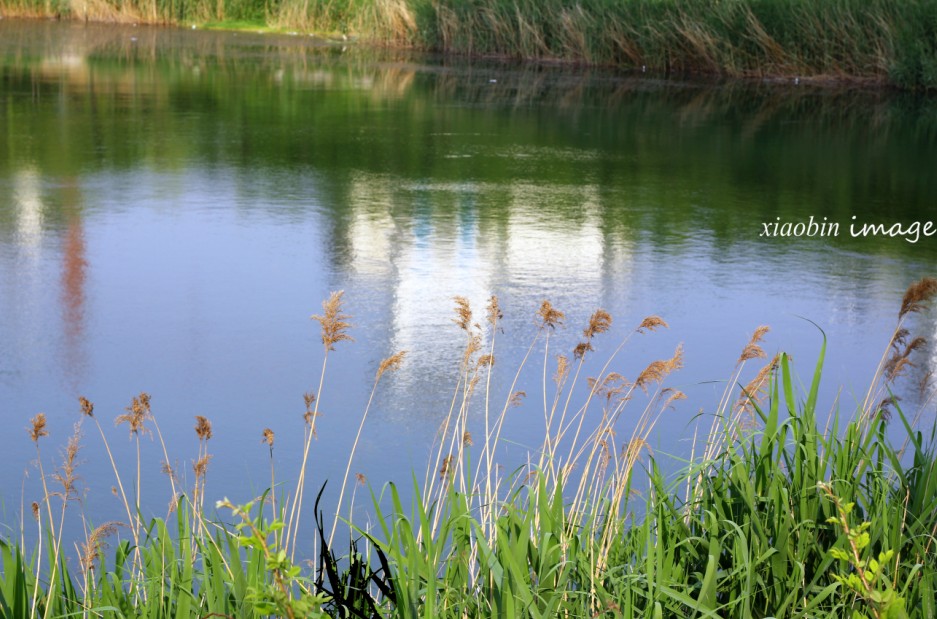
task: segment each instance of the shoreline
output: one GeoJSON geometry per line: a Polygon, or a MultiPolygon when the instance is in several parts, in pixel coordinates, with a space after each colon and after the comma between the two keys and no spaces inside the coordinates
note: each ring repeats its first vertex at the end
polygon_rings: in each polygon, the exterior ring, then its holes
{"type": "MultiPolygon", "coordinates": [[[[484,24],[449,0],[428,4],[421,0],[402,0],[361,6],[362,0],[349,0],[345,12],[335,15],[288,13],[289,0],[279,4],[279,12],[247,15],[226,13],[224,9],[172,16],[173,5],[137,7],[132,2],[115,9],[108,0],[84,1],[82,13],[73,9],[70,0],[55,5],[49,0],[9,0],[0,3],[0,19],[31,19],[255,33],[265,35],[313,37],[319,43],[405,50],[473,60],[613,71],[624,77],[682,78],[701,82],[724,81],[802,85],[826,88],[863,88],[925,92],[937,89],[937,47],[912,35],[917,12],[937,14],[937,0],[920,0],[906,14],[876,15],[877,3],[869,5],[868,27],[880,28],[883,32],[824,32],[822,38],[810,39],[807,32],[787,32],[783,14],[770,34],[765,17],[755,18],[754,5],[736,4],[735,13],[711,17],[705,13],[683,15],[692,5],[683,0],[653,3],[653,10],[639,0],[624,4],[623,12],[634,11],[636,22],[629,22],[626,15],[609,15],[577,5],[581,24],[572,25],[567,11],[526,15],[528,0],[514,0],[515,16],[503,12],[505,0],[478,0],[490,10],[484,24]],[[662,21],[654,19],[653,11],[661,12],[662,21]]],[[[845,17],[858,19],[852,1],[843,2],[845,17]]],[[[827,8],[818,4],[807,10],[819,12],[811,19],[819,19],[827,8]]],[[[561,6],[565,0],[547,0],[561,6]]]]}

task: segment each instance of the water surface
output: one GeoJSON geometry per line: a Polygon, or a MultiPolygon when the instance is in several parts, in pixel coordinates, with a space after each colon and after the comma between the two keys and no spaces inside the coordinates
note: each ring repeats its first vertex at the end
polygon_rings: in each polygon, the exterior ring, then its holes
{"type": "MultiPolygon", "coordinates": [[[[937,130],[936,102],[893,93],[812,89],[791,84],[703,85],[540,67],[513,67],[319,45],[307,38],[2,20],[0,34],[0,413],[7,428],[0,485],[7,514],[40,496],[34,448],[24,431],[32,414],[48,413],[51,436],[40,444],[50,464],[79,416],[78,394],[91,398],[128,476],[134,465],[133,443],[110,423],[140,391],[147,391],[176,465],[190,484],[196,448],[194,414],[214,421],[208,497],[246,500],[269,485],[269,453],[259,440],[265,426],[276,431],[275,463],[283,479],[293,479],[302,440],[303,393],[317,389],[324,354],[314,315],[332,290],[343,290],[354,339],[330,354],[311,469],[315,480],[338,484],[380,360],[399,350],[410,351],[405,366],[379,386],[353,468],[376,486],[423,472],[435,433],[450,406],[465,338],[453,321],[454,295],[468,296],[482,321],[488,296],[498,295],[505,315],[491,387],[499,406],[537,329],[535,313],[545,298],[566,313],[565,323],[550,337],[548,384],[555,353],[572,351],[591,312],[605,307],[615,320],[588,359],[583,376],[594,375],[618,344],[648,314],[662,315],[670,329],[633,338],[611,368],[630,378],[683,343],[686,366],[668,382],[690,396],[666,412],[651,441],[660,453],[685,451],[696,413],[712,414],[749,335],[762,323],[772,327],[764,349],[791,352],[800,375],[808,381],[823,338],[813,322],[829,337],[823,406],[830,409],[838,395],[847,414],[861,399],[893,329],[902,292],[917,277],[936,274],[937,240],[849,236],[849,222],[924,222],[933,216],[937,187],[933,168],[937,130]],[[803,222],[812,217],[842,224],[839,237],[762,238],[763,222],[803,222]]],[[[520,381],[527,401],[510,415],[506,435],[518,445],[538,446],[543,416],[542,339],[520,381]]],[[[96,519],[118,517],[108,463],[90,426],[85,428],[84,504],[96,519]]],[[[169,497],[157,442],[144,441],[144,507],[162,514],[169,497]]],[[[915,383],[937,364],[929,346],[900,387],[912,412],[919,404],[915,383]]],[[[912,323],[919,332],[934,336],[937,314],[928,311],[912,323]]],[[[477,406],[470,427],[480,436],[483,407],[477,406]]],[[[626,438],[643,402],[618,432],[626,438]]],[[[516,454],[504,453],[505,467],[519,465],[516,454]]],[[[743,381],[758,372],[760,362],[749,363],[743,381]]]]}

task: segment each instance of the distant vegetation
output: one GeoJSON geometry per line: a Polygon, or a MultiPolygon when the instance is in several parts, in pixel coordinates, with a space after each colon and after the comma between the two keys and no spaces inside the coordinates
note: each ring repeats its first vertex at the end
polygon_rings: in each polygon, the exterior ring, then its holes
{"type": "Polygon", "coordinates": [[[3,0],[0,11],[4,15],[52,16],[84,20],[179,24],[253,24],[282,30],[323,33],[341,38],[356,37],[373,42],[417,47],[455,53],[612,66],[634,71],[718,74],[732,76],[780,76],[842,80],[875,80],[913,89],[937,89],[937,0],[578,0],[3,0]]]}
{"type": "MultiPolygon", "coordinates": [[[[197,452],[194,487],[182,487],[145,393],[137,395],[116,422],[136,441],[138,461],[129,472],[116,465],[93,404],[82,397],[76,405],[76,429],[55,468],[47,460],[49,430],[44,414],[33,416],[29,429],[44,495],[32,504],[23,525],[38,531],[36,548],[26,548],[25,534],[0,540],[0,618],[95,617],[402,617],[499,617],[875,618],[934,617],[937,588],[937,466],[933,431],[926,440],[892,394],[896,379],[910,366],[926,341],[912,335],[910,318],[937,294],[937,280],[926,278],[912,285],[902,300],[898,322],[868,392],[849,420],[817,411],[825,343],[807,387],[798,389],[790,358],[782,353],[769,360],[760,343],[768,327],[757,329],[741,352],[717,409],[699,417],[697,446],[675,474],[667,474],[648,444],[657,423],[684,394],[664,385],[683,363],[681,347],[629,379],[611,369],[629,340],[668,327],[660,317],[650,315],[624,336],[597,376],[585,378],[582,363],[611,327],[612,316],[598,309],[583,330],[581,342],[567,355],[551,349],[551,338],[566,317],[544,300],[527,353],[506,393],[495,395],[489,376],[498,351],[502,308],[493,296],[484,317],[476,317],[466,298],[456,298],[456,321],[466,345],[453,367],[455,389],[424,476],[414,480],[410,505],[393,484],[372,496],[374,523],[350,522],[353,542],[341,534],[340,516],[349,516],[366,480],[350,476],[370,405],[363,410],[335,509],[326,516],[318,500],[303,511],[303,496],[316,482],[310,451],[316,431],[319,397],[305,394],[305,445],[297,475],[284,482],[274,465],[275,433],[257,428],[270,455],[270,489],[260,497],[205,504],[212,424],[196,416],[197,452]],[[543,404],[544,442],[513,470],[500,467],[503,419],[528,395],[518,382],[526,365],[539,365],[543,404]],[[78,470],[83,425],[112,465],[114,490],[122,505],[117,520],[91,524],[84,519],[78,470]],[[152,433],[163,456],[174,515],[146,520],[140,511],[140,437],[152,433]],[[84,539],[66,540],[68,517],[81,521],[84,539]],[[316,539],[317,551],[306,563],[298,539],[316,539]]],[[[327,360],[351,336],[340,293],[333,293],[316,319],[321,324],[323,352],[318,394],[328,387],[327,360]]],[[[407,358],[401,351],[378,365],[372,395],[407,358]]]]}

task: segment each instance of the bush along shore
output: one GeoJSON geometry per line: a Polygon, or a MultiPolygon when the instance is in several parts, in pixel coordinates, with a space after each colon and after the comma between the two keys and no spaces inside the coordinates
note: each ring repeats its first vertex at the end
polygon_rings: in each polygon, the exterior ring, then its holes
{"type": "Polygon", "coordinates": [[[937,89],[937,0],[578,0],[244,0],[2,0],[0,14],[143,23],[241,25],[354,37],[376,43],[398,45],[462,54],[619,67],[631,71],[659,73],[701,73],[742,77],[787,77],[804,79],[876,81],[910,89],[937,89]]]}
{"type": "MultiPolygon", "coordinates": [[[[629,340],[668,327],[660,317],[649,316],[621,339],[596,377],[585,378],[582,371],[613,318],[597,309],[570,354],[557,354],[550,342],[564,322],[563,312],[544,301],[526,354],[506,394],[495,395],[490,379],[503,312],[492,296],[485,319],[476,320],[467,299],[456,298],[456,321],[465,339],[464,353],[456,365],[454,395],[425,471],[403,489],[391,484],[372,492],[372,524],[351,522],[351,538],[337,515],[353,513],[355,479],[349,478],[370,405],[363,410],[333,515],[327,515],[306,487],[318,485],[311,465],[319,397],[305,394],[305,445],[297,474],[285,482],[273,467],[274,431],[261,430],[271,457],[270,489],[261,497],[205,503],[212,424],[204,417],[195,418],[199,443],[193,487],[183,487],[175,474],[148,395],[139,394],[115,421],[136,440],[150,432],[163,456],[174,508],[167,518],[144,519],[140,505],[140,460],[127,471],[116,465],[93,402],[80,397],[75,413],[79,426],[57,462],[47,461],[49,427],[45,415],[34,415],[28,430],[44,492],[22,524],[38,530],[36,546],[26,549],[23,535],[0,539],[0,616],[7,618],[94,617],[202,618],[207,617],[484,617],[931,618],[937,611],[937,469],[933,429],[926,435],[917,429],[920,413],[905,412],[891,394],[896,381],[913,363],[925,340],[912,334],[913,318],[937,292],[937,280],[924,279],[910,286],[902,301],[897,325],[866,396],[846,418],[817,410],[825,344],[804,388],[795,377],[791,359],[782,353],[769,360],[760,343],[768,328],[760,327],[743,348],[717,409],[698,418],[696,446],[674,475],[647,446],[657,422],[683,394],[664,385],[682,365],[681,348],[628,379],[612,369],[629,340]],[[81,425],[113,467],[114,490],[122,506],[114,521],[82,526],[84,539],[66,540],[66,518],[87,524],[81,505],[77,461],[81,425]],[[543,375],[543,443],[511,474],[499,465],[506,414],[526,396],[519,383],[525,365],[543,375]],[[298,539],[317,540],[311,559],[296,551],[298,539]],[[626,414],[631,436],[616,435],[626,414]]],[[[340,292],[327,299],[321,316],[323,359],[318,394],[328,387],[326,361],[350,338],[340,292]]],[[[381,362],[373,384],[375,390],[407,360],[402,351],[381,362]]]]}

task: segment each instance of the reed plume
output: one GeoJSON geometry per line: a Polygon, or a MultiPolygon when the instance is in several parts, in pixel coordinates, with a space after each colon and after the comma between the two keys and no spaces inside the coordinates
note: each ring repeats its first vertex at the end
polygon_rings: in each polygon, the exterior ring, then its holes
{"type": "Polygon", "coordinates": [[[45,413],[41,412],[30,418],[30,426],[28,429],[30,437],[35,444],[37,456],[37,463],[43,488],[43,502],[45,503],[47,512],[50,516],[49,520],[50,532],[55,539],[56,534],[54,521],[51,517],[52,510],[51,505],[51,495],[48,488],[43,468],[41,453],[39,443],[39,439],[49,435],[47,428],[47,419],[45,413]]]}
{"type": "Polygon", "coordinates": [[[929,277],[925,277],[920,280],[911,284],[904,294],[899,312],[899,320],[910,313],[919,312],[928,307],[930,302],[937,293],[937,279],[929,277]]]}
{"type": "Polygon", "coordinates": [[[669,359],[663,360],[657,360],[650,363],[637,377],[634,384],[639,387],[646,393],[648,385],[653,382],[660,384],[670,373],[682,367],[683,356],[682,345],[678,345],[673,356],[669,359]]]}
{"type": "Polygon", "coordinates": [[[541,328],[549,327],[553,329],[562,324],[565,317],[565,314],[553,307],[552,303],[548,299],[541,302],[541,306],[536,315],[541,319],[541,328]]]}
{"type": "Polygon", "coordinates": [[[312,439],[316,437],[315,419],[319,413],[319,408],[329,354],[335,350],[335,344],[344,341],[354,341],[347,331],[351,326],[351,316],[345,314],[342,307],[343,291],[333,291],[327,300],[323,302],[323,315],[313,315],[312,319],[320,323],[324,353],[317,393],[319,398],[311,398],[309,392],[304,396],[306,411],[304,418],[307,427],[302,459],[293,501],[286,527],[285,545],[294,542],[290,552],[291,559],[295,556],[296,538],[301,517],[306,475],[312,439]]]}
{"type": "Polygon", "coordinates": [[[771,329],[767,326],[759,326],[755,331],[747,344],[744,348],[737,362],[737,365],[743,363],[748,360],[756,358],[766,358],[766,354],[759,344],[763,338],[771,329]]]}
{"type": "Polygon", "coordinates": [[[367,417],[373,401],[379,382],[386,372],[399,370],[407,354],[407,351],[399,351],[380,362],[367,404],[364,410],[349,456],[341,487],[328,545],[331,546],[338,523],[338,516],[341,511],[342,503],[353,459],[359,443],[367,417]]]}
{"type": "Polygon", "coordinates": [[[343,291],[333,291],[328,299],[323,304],[323,315],[312,315],[311,318],[319,322],[321,326],[321,340],[328,351],[335,350],[335,344],[342,341],[353,341],[352,337],[347,334],[347,330],[352,326],[348,321],[351,317],[342,312],[342,303],[343,291]]]}
{"type": "MultiPolygon", "coordinates": [[[[126,512],[128,525],[130,528],[134,543],[134,548],[139,549],[139,539],[138,530],[131,506],[124,488],[121,477],[114,458],[113,454],[98,418],[93,415],[94,408],[94,404],[83,396],[79,396],[79,404],[82,415],[89,417],[93,419],[101,437],[103,443],[116,479],[117,486],[112,488],[112,493],[120,498],[126,512]]],[[[139,551],[135,549],[134,556],[134,564],[139,567],[139,551]]],[[[145,399],[149,404],[149,397],[145,399]]],[[[139,397],[136,399],[139,406],[139,397]]]]}

